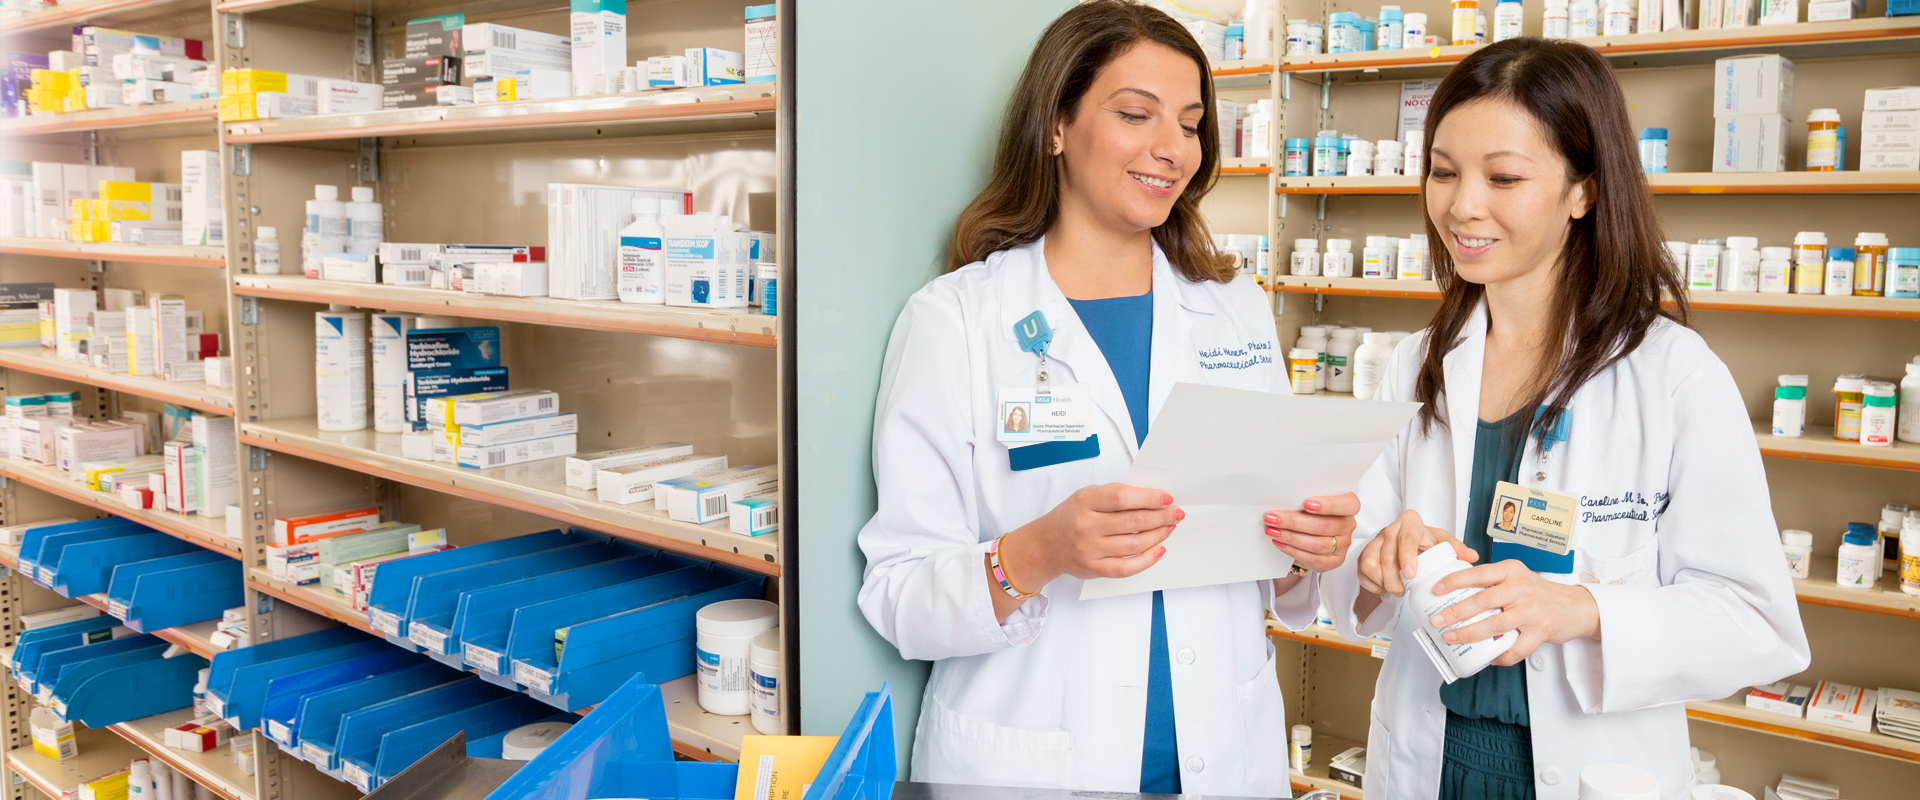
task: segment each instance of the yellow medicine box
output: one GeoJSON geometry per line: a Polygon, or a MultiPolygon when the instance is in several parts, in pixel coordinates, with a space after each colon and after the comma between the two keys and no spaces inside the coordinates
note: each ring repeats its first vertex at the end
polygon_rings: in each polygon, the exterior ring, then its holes
{"type": "Polygon", "coordinates": [[[222,95],[250,95],[260,92],[288,92],[288,73],[256,69],[236,69],[227,71],[222,74],[222,95]]]}

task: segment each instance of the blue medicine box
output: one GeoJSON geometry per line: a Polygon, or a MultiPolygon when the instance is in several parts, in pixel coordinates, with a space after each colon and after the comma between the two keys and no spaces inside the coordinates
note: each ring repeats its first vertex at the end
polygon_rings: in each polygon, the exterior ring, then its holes
{"type": "Polygon", "coordinates": [[[501,366],[500,328],[494,326],[476,326],[472,327],[414,330],[406,333],[407,369],[412,371],[474,370],[501,366]]]}

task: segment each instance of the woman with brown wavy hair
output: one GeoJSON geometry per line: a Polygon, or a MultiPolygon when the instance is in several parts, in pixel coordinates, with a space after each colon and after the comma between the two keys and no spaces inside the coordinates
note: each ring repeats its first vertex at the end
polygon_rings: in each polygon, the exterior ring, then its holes
{"type": "Polygon", "coordinates": [[[1362,481],[1356,560],[1322,576],[1328,605],[1342,634],[1359,639],[1390,630],[1394,641],[1376,687],[1367,756],[1368,798],[1574,800],[1585,765],[1624,762],[1654,775],[1662,798],[1684,797],[1692,782],[1684,701],[1716,699],[1802,671],[1810,657],[1770,510],[1766,478],[1744,404],[1727,368],[1686,324],[1684,294],[1663,251],[1661,229],[1639,161],[1623,95],[1607,60],[1584,44],[1528,38],[1483,47],[1453,69],[1437,89],[1428,113],[1422,197],[1443,297],[1431,325],[1397,346],[1378,396],[1423,402],[1425,408],[1362,481]],[[1407,585],[1423,567],[1419,552],[1447,546],[1475,566],[1444,577],[1434,592],[1484,590],[1430,616],[1401,612],[1407,585]],[[1496,638],[1509,648],[1482,670],[1442,671],[1443,653],[1496,638]],[[1510,500],[1520,509],[1512,519],[1492,511],[1510,500]]]}
{"type": "MultiPolygon", "coordinates": [[[[1075,6],[1043,33],[1007,107],[992,176],[955,225],[949,272],[910,298],[891,336],[876,412],[873,449],[880,507],[858,538],[869,563],[858,602],[870,623],[908,658],[934,661],[913,750],[915,780],[1090,790],[1284,797],[1289,794],[1282,699],[1264,623],[1269,608],[1295,628],[1312,623],[1318,603],[1313,582],[1300,576],[1091,600],[1078,597],[1086,578],[1128,576],[1153,567],[1183,513],[1177,499],[1155,489],[1121,484],[1155,414],[1177,381],[1285,392],[1286,375],[1267,298],[1216,254],[1197,207],[1215,177],[1217,134],[1207,60],[1190,34],[1162,12],[1129,2],[1101,0],[1075,6]],[[1027,432],[1010,431],[1014,414],[1025,415],[1027,432]]],[[[1246,522],[1246,534],[1261,549],[1260,531],[1305,568],[1329,569],[1344,559],[1357,503],[1351,494],[1307,501],[1308,511],[1271,512],[1246,522]]]]}

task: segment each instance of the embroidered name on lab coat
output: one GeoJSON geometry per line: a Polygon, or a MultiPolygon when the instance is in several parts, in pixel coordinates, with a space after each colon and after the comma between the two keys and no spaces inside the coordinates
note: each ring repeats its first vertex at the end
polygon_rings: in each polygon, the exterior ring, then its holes
{"type": "Polygon", "coordinates": [[[1639,492],[1627,491],[1620,495],[1582,496],[1579,503],[1583,509],[1580,521],[1584,523],[1595,523],[1626,519],[1649,521],[1660,515],[1664,510],[1670,498],[1665,492],[1655,492],[1650,503],[1645,495],[1639,492]]]}
{"type": "Polygon", "coordinates": [[[1243,370],[1262,364],[1274,364],[1272,357],[1273,342],[1250,342],[1240,349],[1225,347],[1217,347],[1198,351],[1201,368],[1210,370],[1227,369],[1243,370]]]}

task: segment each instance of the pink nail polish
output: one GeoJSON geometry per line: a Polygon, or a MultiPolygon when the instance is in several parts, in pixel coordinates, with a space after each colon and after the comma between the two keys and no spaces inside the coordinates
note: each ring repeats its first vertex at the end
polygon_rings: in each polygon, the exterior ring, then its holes
{"type": "Polygon", "coordinates": [[[1317,512],[1321,510],[1321,503],[1317,500],[1309,499],[1303,504],[1306,511],[1317,512]]]}

